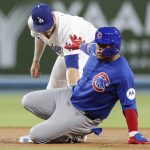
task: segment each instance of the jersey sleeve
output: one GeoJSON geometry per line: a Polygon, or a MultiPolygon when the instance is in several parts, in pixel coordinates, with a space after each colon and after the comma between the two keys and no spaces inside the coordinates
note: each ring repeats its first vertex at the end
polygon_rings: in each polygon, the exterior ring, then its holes
{"type": "Polygon", "coordinates": [[[126,75],[128,76],[124,76],[122,81],[119,81],[118,87],[117,90],[118,96],[123,110],[132,109],[136,109],[136,95],[134,87],[134,76],[132,75],[126,75]]]}
{"type": "Polygon", "coordinates": [[[37,34],[34,30],[33,25],[33,21],[31,15],[28,20],[28,26],[30,30],[30,33],[32,37],[36,37],[36,33],[37,34]]]}
{"type": "Polygon", "coordinates": [[[80,49],[88,55],[91,55],[89,54],[93,53],[93,50],[94,52],[96,48],[96,44],[94,43],[85,43],[87,44],[82,44],[80,48],[80,49]]]}
{"type": "MultiPolygon", "coordinates": [[[[71,45],[70,35],[76,35],[78,37],[82,37],[84,41],[85,39],[82,29],[80,29],[81,23],[80,25],[80,27],[78,22],[77,24],[77,21],[81,21],[82,24],[82,20],[75,17],[69,16],[71,15],[61,14],[62,15],[56,14],[56,19],[57,17],[59,21],[58,24],[58,30],[59,44],[63,47],[63,51],[65,59],[67,69],[68,68],[75,68],[77,69],[79,65],[79,57],[77,57],[81,54],[79,54],[81,50],[80,49],[76,50],[69,50],[64,48],[64,47],[66,43],[70,43],[71,45]]],[[[89,26],[87,23],[86,26],[89,26]]]]}

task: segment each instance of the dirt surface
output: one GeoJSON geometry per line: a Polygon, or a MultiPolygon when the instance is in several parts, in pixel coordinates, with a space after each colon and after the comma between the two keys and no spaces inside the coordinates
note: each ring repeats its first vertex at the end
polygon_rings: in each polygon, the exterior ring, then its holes
{"type": "MultiPolygon", "coordinates": [[[[138,149],[143,150],[150,150],[150,144],[144,145],[131,145],[127,144],[128,138],[128,134],[126,129],[103,129],[101,136],[97,136],[93,134],[89,135],[86,143],[71,144],[72,149],[73,148],[94,149],[106,148],[114,150],[115,149],[121,149],[119,150],[125,149],[123,150],[127,149],[138,150],[138,149]]],[[[29,148],[33,147],[34,148],[39,147],[39,144],[23,144],[18,142],[20,136],[27,135],[29,130],[28,128],[0,128],[0,148],[19,148],[26,147],[24,148],[31,147],[29,148]]],[[[47,147],[55,149],[56,148],[63,148],[61,147],[69,148],[70,146],[70,144],[41,144],[40,146],[44,148],[44,147],[46,148],[47,147]]],[[[150,139],[150,129],[143,129],[141,130],[140,130],[146,137],[150,139]]]]}

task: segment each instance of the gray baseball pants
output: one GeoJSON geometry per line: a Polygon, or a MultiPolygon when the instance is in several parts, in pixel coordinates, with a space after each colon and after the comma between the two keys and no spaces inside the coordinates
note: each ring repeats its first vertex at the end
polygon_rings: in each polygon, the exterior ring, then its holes
{"type": "Polygon", "coordinates": [[[58,56],[56,60],[52,69],[51,73],[47,87],[47,89],[56,88],[62,88],[67,87],[66,72],[66,67],[64,57],[58,56]]]}
{"type": "Polygon", "coordinates": [[[77,109],[71,104],[70,100],[72,93],[72,89],[70,88],[60,88],[56,89],[49,89],[32,92],[25,95],[22,100],[22,104],[26,109],[34,114],[39,117],[45,119],[44,121],[32,127],[29,134],[31,139],[35,142],[38,143],[48,143],[56,139],[62,138],[66,136],[73,135],[86,135],[91,133],[91,129],[97,127],[97,125],[101,123],[103,121],[99,120],[92,120],[86,117],[81,111],[77,109]]]}

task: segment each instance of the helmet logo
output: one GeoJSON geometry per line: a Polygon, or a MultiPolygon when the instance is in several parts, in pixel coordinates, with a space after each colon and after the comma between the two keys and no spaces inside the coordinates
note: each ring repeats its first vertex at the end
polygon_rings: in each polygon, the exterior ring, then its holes
{"type": "Polygon", "coordinates": [[[36,18],[38,18],[38,22],[41,24],[45,22],[44,21],[42,18],[38,17],[36,18]]]}
{"type": "Polygon", "coordinates": [[[97,33],[97,38],[100,39],[102,38],[102,33],[100,32],[97,33]]]}

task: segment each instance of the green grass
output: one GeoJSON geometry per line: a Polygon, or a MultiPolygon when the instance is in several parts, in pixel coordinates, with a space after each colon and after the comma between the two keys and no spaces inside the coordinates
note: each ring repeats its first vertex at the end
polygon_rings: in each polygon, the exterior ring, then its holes
{"type": "MultiPolygon", "coordinates": [[[[149,120],[150,112],[150,95],[148,94],[141,94],[136,96],[138,97],[136,98],[137,102],[138,116],[139,124],[139,128],[150,128],[150,118],[149,120]]],[[[119,128],[123,128],[127,127],[126,124],[126,122],[122,112],[120,103],[118,101],[117,103],[110,114],[108,118],[102,123],[102,127],[117,128],[115,127],[119,128]]]]}
{"type": "Polygon", "coordinates": [[[0,95],[0,127],[30,127],[42,120],[36,117],[32,114],[24,109],[21,104],[21,100],[23,95],[21,94],[17,95],[11,94],[7,95],[0,95]]]}
{"type": "MultiPolygon", "coordinates": [[[[36,124],[37,123],[42,121],[42,120],[36,117],[24,109],[21,105],[21,101],[23,94],[1,94],[0,97],[0,127],[30,127],[36,124]]],[[[137,95],[137,104],[139,116],[139,127],[142,128],[150,128],[150,121],[149,117],[150,113],[150,95],[149,95],[139,94],[141,95],[137,95]]],[[[102,127],[111,128],[124,128],[126,127],[126,123],[121,109],[120,103],[117,103],[110,115],[101,125],[102,127]]]]}

